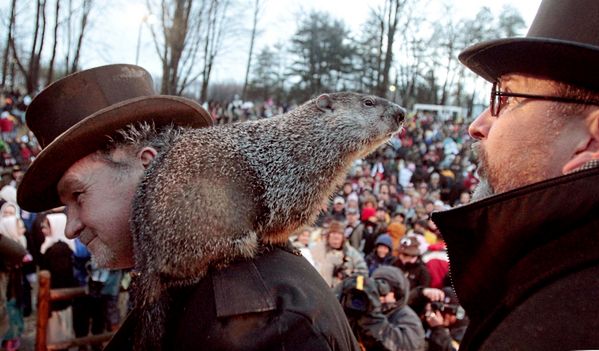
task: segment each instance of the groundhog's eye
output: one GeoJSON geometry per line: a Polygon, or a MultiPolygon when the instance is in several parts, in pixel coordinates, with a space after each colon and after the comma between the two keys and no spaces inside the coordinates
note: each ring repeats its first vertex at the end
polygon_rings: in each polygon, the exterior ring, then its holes
{"type": "Polygon", "coordinates": [[[367,98],[369,99],[365,99],[363,103],[364,103],[365,106],[369,106],[370,107],[375,105],[375,103],[373,99],[367,98]]]}

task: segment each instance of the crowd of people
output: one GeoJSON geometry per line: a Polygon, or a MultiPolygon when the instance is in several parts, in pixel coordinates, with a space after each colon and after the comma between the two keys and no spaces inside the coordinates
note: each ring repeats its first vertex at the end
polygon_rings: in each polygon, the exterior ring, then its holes
{"type": "Polygon", "coordinates": [[[304,228],[298,232],[293,241],[342,300],[344,281],[350,280],[349,287],[356,276],[375,278],[385,276],[389,286],[401,286],[389,300],[379,293],[382,306],[381,311],[365,311],[354,329],[359,340],[372,349],[410,349],[449,350],[456,349],[465,331],[468,321],[452,289],[448,276],[448,261],[443,238],[430,218],[431,213],[468,203],[476,180],[466,125],[456,118],[448,122],[437,118],[431,114],[420,114],[408,119],[404,131],[367,158],[356,163],[348,175],[343,185],[313,226],[304,228]],[[379,312],[379,322],[363,322],[367,315],[379,312]],[[386,328],[387,332],[375,332],[375,328],[386,328]],[[371,341],[373,335],[385,336],[371,341]],[[406,283],[400,280],[399,276],[407,278],[406,283]]]}
{"type": "MultiPolygon", "coordinates": [[[[117,329],[121,319],[118,297],[122,289],[127,286],[128,276],[126,271],[102,269],[95,266],[87,249],[78,239],[69,239],[65,237],[66,216],[63,207],[41,213],[31,213],[19,208],[16,197],[17,187],[26,169],[40,150],[38,143],[24,123],[25,110],[31,100],[28,95],[22,95],[17,91],[1,93],[2,106],[0,151],[2,155],[0,162],[1,177],[0,184],[0,239],[2,243],[0,266],[0,329],[3,349],[10,351],[19,349],[25,329],[25,318],[31,315],[35,309],[38,270],[48,270],[51,275],[51,288],[86,287],[88,292],[85,297],[52,303],[48,321],[47,342],[57,342],[76,337],[87,336],[90,332],[94,335],[117,329]],[[18,261],[10,260],[9,250],[24,250],[18,261]],[[21,247],[6,248],[7,239],[21,247]]],[[[94,345],[93,350],[101,350],[102,345],[94,345]]]]}
{"type": "MultiPolygon", "coordinates": [[[[423,321],[418,323],[409,343],[415,349],[423,349],[426,328],[430,349],[448,349],[460,336],[436,330],[463,330],[466,319],[460,318],[459,323],[446,323],[447,315],[431,313],[430,302],[438,302],[450,297],[447,278],[448,267],[442,238],[429,218],[430,212],[469,202],[470,191],[475,183],[465,124],[456,119],[448,123],[429,113],[408,118],[404,131],[367,158],[355,164],[342,187],[312,226],[299,232],[294,241],[332,289],[341,287],[344,279],[358,275],[374,277],[382,266],[395,267],[390,277],[396,277],[398,272],[407,277],[407,283],[392,281],[391,286],[410,287],[408,293],[399,292],[392,298],[394,309],[412,309],[423,321]],[[407,304],[398,303],[404,296],[407,304]]],[[[121,314],[118,309],[118,294],[130,275],[121,270],[105,270],[94,267],[88,251],[78,240],[67,239],[64,235],[65,216],[62,209],[38,214],[20,210],[16,204],[16,187],[25,170],[40,148],[23,123],[24,110],[30,99],[17,93],[3,95],[3,118],[11,128],[2,128],[3,166],[2,202],[13,209],[9,218],[17,222],[13,235],[30,254],[15,268],[4,267],[3,274],[11,279],[5,281],[12,290],[5,293],[10,329],[3,337],[3,344],[8,350],[17,348],[23,329],[23,317],[32,313],[32,287],[36,285],[35,271],[47,268],[52,274],[52,288],[87,286],[90,293],[86,298],[53,304],[48,333],[49,341],[113,330],[118,326],[121,314]]],[[[266,118],[285,109],[270,103],[266,115],[257,115],[254,107],[245,106],[234,99],[225,110],[215,103],[208,108],[216,124],[259,118],[266,118]]],[[[11,235],[9,230],[2,230],[3,236],[11,235]]],[[[400,319],[393,322],[397,326],[404,322],[400,319]]],[[[388,335],[387,342],[395,339],[388,335]]]]}

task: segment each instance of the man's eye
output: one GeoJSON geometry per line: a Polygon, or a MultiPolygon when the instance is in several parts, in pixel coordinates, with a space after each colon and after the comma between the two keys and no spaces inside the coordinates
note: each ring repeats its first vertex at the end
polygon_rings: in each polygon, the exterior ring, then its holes
{"type": "Polygon", "coordinates": [[[82,192],[73,192],[72,194],[72,198],[75,202],[79,203],[81,198],[81,195],[84,193],[82,192]]]}

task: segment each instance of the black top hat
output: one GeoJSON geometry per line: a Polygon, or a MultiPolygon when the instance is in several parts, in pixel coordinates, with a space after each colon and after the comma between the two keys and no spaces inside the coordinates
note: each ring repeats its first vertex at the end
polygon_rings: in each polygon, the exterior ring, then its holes
{"type": "Polygon", "coordinates": [[[101,148],[116,131],[132,123],[144,121],[151,121],[157,126],[172,124],[193,127],[204,127],[213,124],[210,115],[197,103],[188,99],[175,96],[157,95],[154,90],[151,75],[139,66],[121,64],[98,67],[82,71],[65,77],[48,86],[33,99],[26,112],[27,125],[35,135],[42,149],[25,174],[17,193],[17,201],[23,209],[34,212],[46,210],[61,205],[55,186],[68,168],[80,159],[101,148]]]}
{"type": "Polygon", "coordinates": [[[592,90],[599,90],[599,78],[593,73],[599,60],[599,0],[543,0],[526,37],[501,39],[483,42],[466,48],[459,56],[460,61],[474,72],[491,82],[496,81],[500,76],[510,73],[524,73],[572,84],[592,90]]]}

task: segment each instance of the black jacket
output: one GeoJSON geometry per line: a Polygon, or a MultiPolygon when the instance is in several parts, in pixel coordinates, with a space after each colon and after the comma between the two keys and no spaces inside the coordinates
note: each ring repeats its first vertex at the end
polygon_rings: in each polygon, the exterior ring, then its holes
{"type": "Polygon", "coordinates": [[[460,301],[470,318],[470,325],[459,350],[547,350],[594,349],[599,347],[599,223],[599,167],[530,185],[451,210],[432,214],[434,219],[447,243],[452,281],[460,301]]]}
{"type": "MultiPolygon", "coordinates": [[[[268,249],[254,259],[234,263],[222,270],[211,270],[208,276],[195,285],[170,291],[172,303],[167,322],[167,329],[163,344],[163,350],[355,350],[359,349],[340,305],[315,269],[293,249],[277,247],[268,249]]],[[[135,310],[111,341],[105,350],[129,350],[131,346],[131,336],[136,324],[135,310]]]]}

